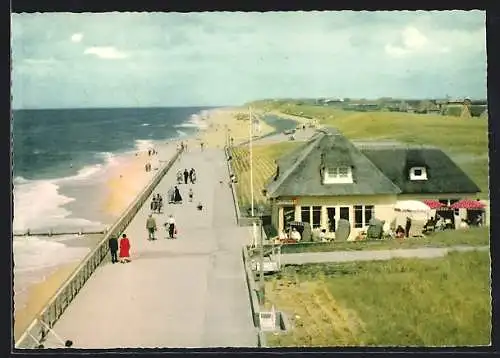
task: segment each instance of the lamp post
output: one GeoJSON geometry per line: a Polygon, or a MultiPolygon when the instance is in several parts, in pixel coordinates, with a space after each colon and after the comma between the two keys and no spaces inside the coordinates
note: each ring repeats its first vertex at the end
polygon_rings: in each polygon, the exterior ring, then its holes
{"type": "MultiPolygon", "coordinates": [[[[262,306],[265,301],[265,292],[264,269],[264,254],[263,231],[263,218],[262,220],[264,209],[260,205],[257,210],[257,214],[259,219],[259,230],[260,228],[259,244],[260,248],[259,253],[259,284],[260,282],[259,289],[260,292],[259,297],[259,302],[262,306]]],[[[255,224],[255,219],[254,222],[255,224]]]]}
{"type": "MultiPolygon", "coordinates": [[[[249,149],[250,171],[250,180],[251,202],[251,217],[255,217],[254,199],[253,174],[253,130],[252,111],[250,106],[249,108],[249,149]]],[[[252,244],[255,248],[257,239],[256,236],[256,224],[254,219],[253,224],[252,238],[253,240],[252,244]]]]}

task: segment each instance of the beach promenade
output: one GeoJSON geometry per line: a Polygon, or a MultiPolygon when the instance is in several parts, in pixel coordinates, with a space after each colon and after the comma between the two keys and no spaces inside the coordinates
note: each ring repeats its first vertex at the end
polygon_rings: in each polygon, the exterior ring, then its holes
{"type": "MultiPolygon", "coordinates": [[[[159,348],[168,347],[183,348],[206,347],[257,347],[257,336],[253,323],[241,254],[241,246],[250,242],[250,228],[237,226],[223,151],[219,149],[206,149],[202,153],[198,147],[182,155],[152,193],[162,193],[165,203],[162,214],[154,214],[158,226],[157,241],[148,241],[145,224],[149,211],[150,198],[125,230],[131,242],[131,263],[126,264],[106,262],[98,268],[55,325],[53,330],[64,340],[73,340],[73,348],[159,348]],[[167,192],[176,182],[175,178],[177,170],[192,167],[197,170],[197,182],[193,185],[178,185],[185,202],[176,205],[167,203],[167,192]],[[163,224],[172,213],[178,225],[178,240],[168,240],[163,224]],[[194,190],[194,199],[192,203],[188,202],[187,192],[190,186],[194,190]],[[203,204],[203,211],[197,211],[196,206],[200,200],[203,204]]],[[[51,332],[44,343],[46,348],[61,348],[61,344],[51,332]]]]}

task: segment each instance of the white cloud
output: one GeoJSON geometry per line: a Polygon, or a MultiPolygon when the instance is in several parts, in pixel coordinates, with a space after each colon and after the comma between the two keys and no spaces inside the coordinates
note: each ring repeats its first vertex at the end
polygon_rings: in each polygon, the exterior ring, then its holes
{"type": "Polygon", "coordinates": [[[81,41],[83,38],[83,34],[81,33],[76,33],[71,36],[71,41],[77,43],[81,42],[81,41]]]}
{"type": "Polygon", "coordinates": [[[412,53],[420,52],[427,49],[430,42],[428,38],[420,31],[414,27],[411,26],[404,28],[400,35],[400,40],[398,45],[392,44],[390,43],[385,45],[385,50],[388,55],[395,57],[401,57],[406,55],[412,53]]]}
{"type": "Polygon", "coordinates": [[[128,54],[125,53],[118,50],[114,47],[90,47],[86,49],[85,48],[84,54],[88,55],[86,54],[94,55],[102,59],[123,59],[128,57],[128,54]]]}

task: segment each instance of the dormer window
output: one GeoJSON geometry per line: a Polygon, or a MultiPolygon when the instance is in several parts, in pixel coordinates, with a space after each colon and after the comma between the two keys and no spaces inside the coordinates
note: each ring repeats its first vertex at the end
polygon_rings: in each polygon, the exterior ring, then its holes
{"type": "Polygon", "coordinates": [[[324,171],[323,178],[324,184],[332,184],[349,183],[353,183],[352,175],[352,171],[351,167],[343,166],[341,167],[326,168],[324,171]]]}
{"type": "Polygon", "coordinates": [[[412,167],[409,174],[410,176],[410,180],[414,181],[423,180],[427,180],[427,175],[426,168],[424,167],[412,167]]]}

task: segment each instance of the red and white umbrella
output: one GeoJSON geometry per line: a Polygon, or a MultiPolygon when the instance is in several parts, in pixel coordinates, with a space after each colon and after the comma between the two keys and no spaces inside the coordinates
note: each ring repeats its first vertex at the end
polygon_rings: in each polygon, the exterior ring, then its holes
{"type": "Polygon", "coordinates": [[[486,206],[484,204],[477,200],[463,199],[451,205],[452,210],[453,209],[482,209],[486,206]]]}
{"type": "Polygon", "coordinates": [[[432,209],[437,209],[447,206],[437,200],[427,199],[426,200],[422,200],[423,202],[424,203],[432,209]]]}

